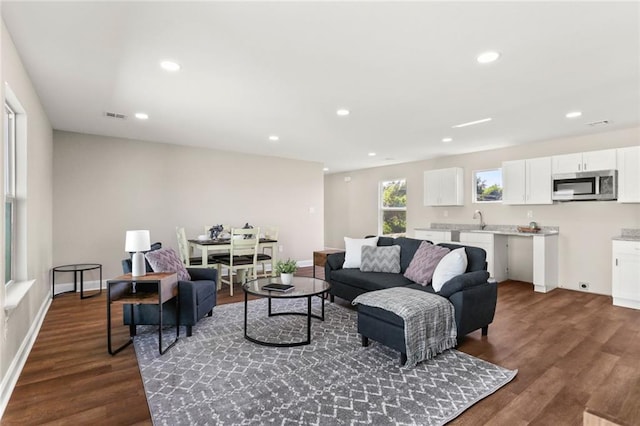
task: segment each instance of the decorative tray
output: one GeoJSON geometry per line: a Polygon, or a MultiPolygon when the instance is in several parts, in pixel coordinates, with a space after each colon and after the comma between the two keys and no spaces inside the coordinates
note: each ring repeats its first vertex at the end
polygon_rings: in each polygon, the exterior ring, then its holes
{"type": "Polygon", "coordinates": [[[517,230],[520,232],[525,233],[536,233],[540,231],[540,228],[534,227],[536,228],[531,227],[519,226],[517,226],[517,230]]]}

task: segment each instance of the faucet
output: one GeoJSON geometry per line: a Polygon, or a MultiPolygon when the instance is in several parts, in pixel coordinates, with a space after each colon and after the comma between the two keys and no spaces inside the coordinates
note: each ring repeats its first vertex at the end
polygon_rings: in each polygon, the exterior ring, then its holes
{"type": "Polygon", "coordinates": [[[480,219],[480,229],[483,230],[485,229],[486,225],[486,223],[484,223],[482,213],[480,210],[475,210],[474,214],[473,215],[473,219],[480,219]]]}

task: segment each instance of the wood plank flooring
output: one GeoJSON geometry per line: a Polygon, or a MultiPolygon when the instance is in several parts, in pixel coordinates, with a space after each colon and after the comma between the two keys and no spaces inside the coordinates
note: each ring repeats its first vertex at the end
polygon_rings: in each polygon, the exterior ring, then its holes
{"type": "MultiPolygon", "coordinates": [[[[518,376],[509,385],[472,407],[451,423],[455,425],[581,425],[584,409],[622,425],[640,425],[640,311],[612,306],[610,297],[559,289],[547,294],[534,293],[531,284],[508,281],[499,285],[499,298],[495,321],[490,327],[488,336],[483,337],[478,330],[466,337],[459,346],[459,350],[505,367],[519,370],[518,376]]],[[[106,351],[106,296],[80,300],[77,294],[65,294],[54,300],[0,423],[4,425],[77,425],[84,424],[138,425],[151,424],[143,386],[132,345],[114,357],[106,351]]],[[[228,297],[228,288],[219,292],[219,304],[238,302],[243,299],[242,291],[236,287],[234,298],[228,297]]],[[[128,328],[117,327],[113,342],[126,341],[128,328]]],[[[301,268],[299,275],[311,276],[311,268],[301,268]]],[[[116,310],[113,318],[122,318],[116,310]]]]}

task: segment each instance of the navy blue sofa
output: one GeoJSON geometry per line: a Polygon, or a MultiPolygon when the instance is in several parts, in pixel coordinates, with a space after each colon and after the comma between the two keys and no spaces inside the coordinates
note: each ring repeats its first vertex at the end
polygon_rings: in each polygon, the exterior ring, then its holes
{"type": "MultiPolygon", "coordinates": [[[[187,336],[191,336],[193,326],[206,315],[212,316],[212,311],[216,304],[217,290],[217,269],[199,268],[187,268],[192,281],[179,281],[178,286],[180,309],[179,325],[185,326],[187,336]]],[[[123,308],[124,324],[129,325],[132,337],[136,334],[135,325],[159,325],[158,309],[155,305],[142,304],[133,306],[134,323],[131,317],[131,305],[125,305],[123,308]]],[[[176,298],[163,303],[163,325],[175,325],[176,298]]],[[[124,273],[130,273],[132,268],[131,259],[123,259],[122,264],[124,273]]],[[[147,262],[147,272],[153,272],[151,268],[147,262]]]]}
{"type": "MultiPolygon", "coordinates": [[[[453,278],[443,286],[440,292],[435,292],[431,285],[423,286],[408,279],[403,275],[423,240],[403,237],[395,238],[379,237],[378,246],[400,245],[401,250],[400,255],[401,273],[363,272],[356,268],[342,269],[345,253],[336,253],[328,256],[325,266],[325,279],[331,283],[330,296],[332,302],[336,296],[351,302],[355,297],[366,292],[401,286],[437,294],[448,299],[454,306],[457,333],[460,337],[481,328],[483,336],[487,334],[489,324],[493,321],[497,300],[497,285],[494,281],[488,282],[489,275],[486,262],[486,252],[481,248],[445,243],[437,244],[452,250],[463,247],[467,255],[468,265],[465,273],[453,278]]],[[[379,308],[358,305],[358,331],[362,336],[371,338],[404,353],[404,321],[399,316],[379,308]]]]}

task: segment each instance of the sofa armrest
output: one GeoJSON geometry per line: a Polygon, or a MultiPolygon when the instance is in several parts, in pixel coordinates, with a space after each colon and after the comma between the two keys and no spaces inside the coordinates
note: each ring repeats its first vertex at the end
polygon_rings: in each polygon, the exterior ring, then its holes
{"type": "Polygon", "coordinates": [[[213,268],[187,268],[188,271],[191,277],[192,281],[197,281],[206,280],[215,282],[217,279],[217,270],[213,268]]]}
{"type": "Polygon", "coordinates": [[[178,283],[181,323],[186,324],[195,324],[197,321],[197,299],[195,285],[198,285],[191,281],[179,281],[178,283]]]}
{"type": "Polygon", "coordinates": [[[448,298],[455,293],[475,286],[486,284],[490,274],[485,270],[480,270],[466,273],[456,276],[445,283],[438,294],[444,297],[448,298]]]}
{"type": "Polygon", "coordinates": [[[327,256],[326,263],[326,267],[327,267],[331,270],[335,270],[342,269],[342,265],[344,264],[345,259],[345,255],[344,251],[339,253],[334,253],[327,256]]]}

